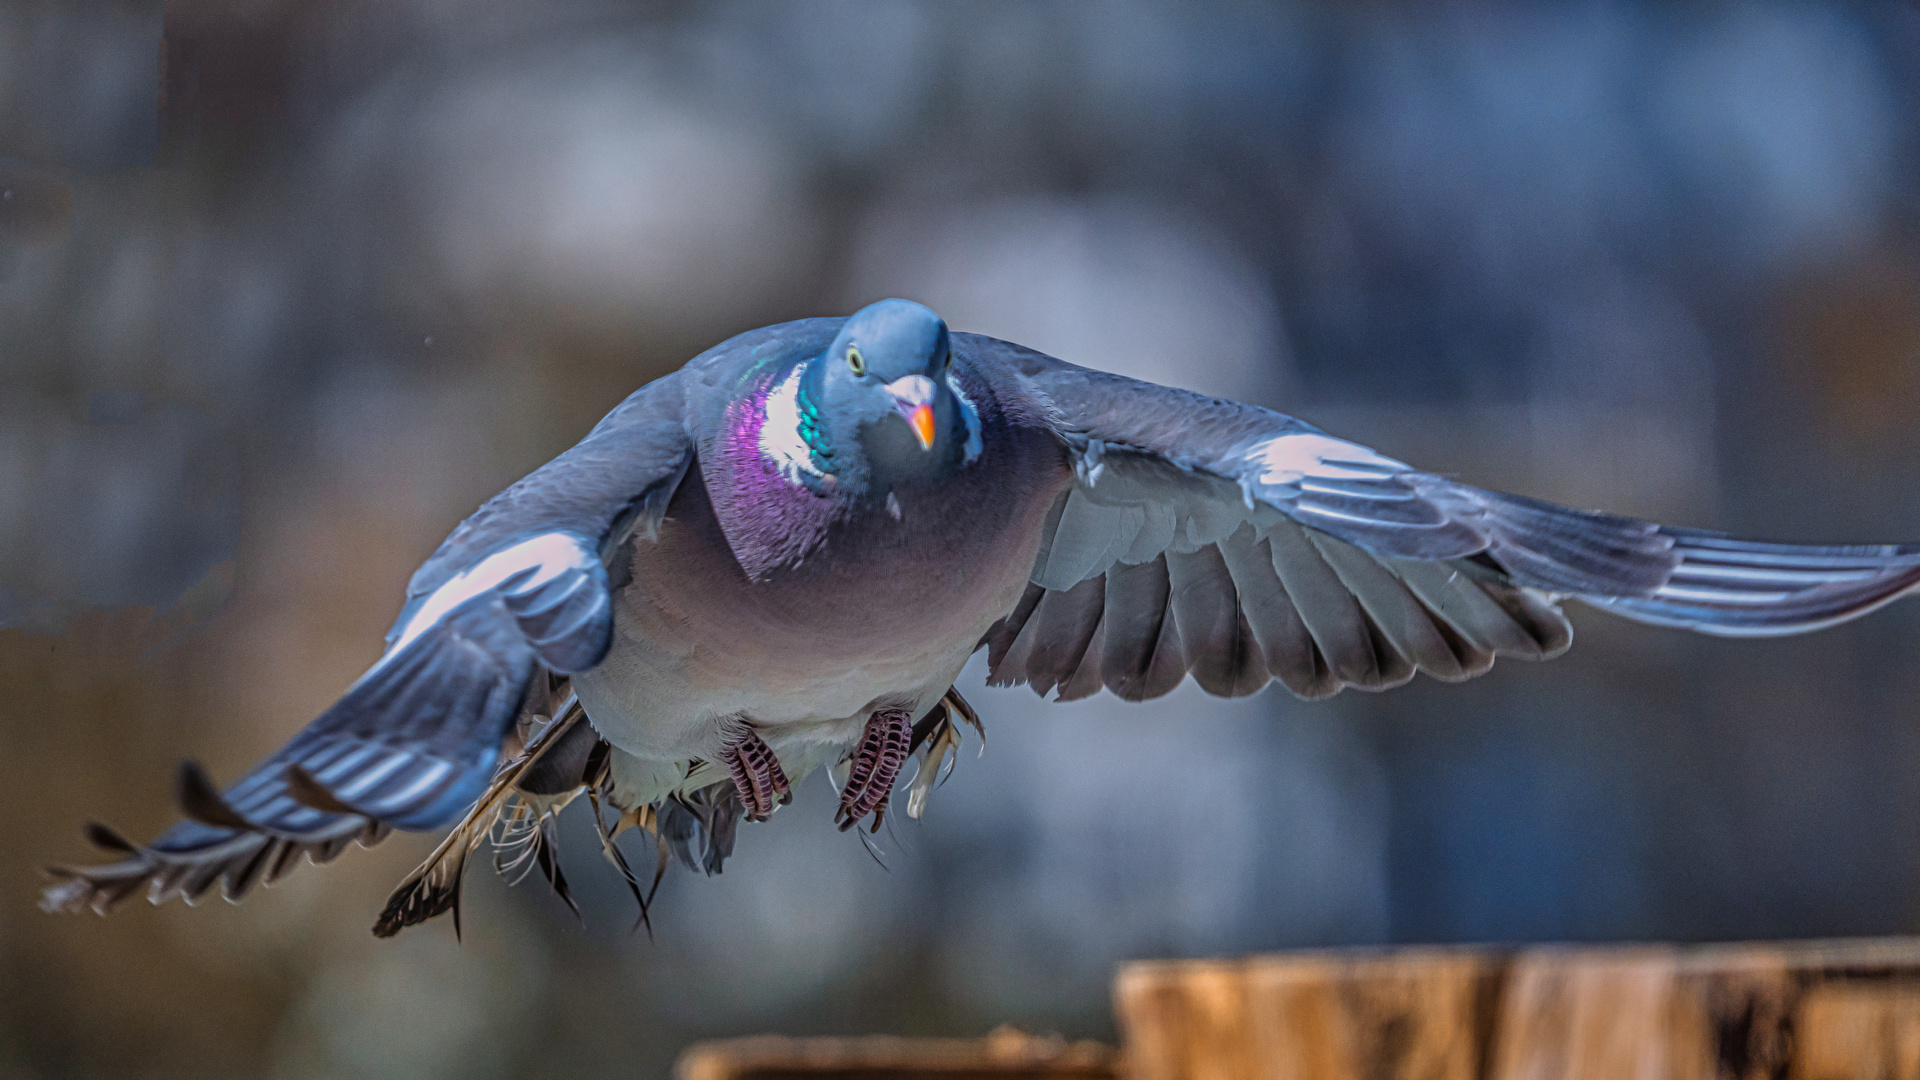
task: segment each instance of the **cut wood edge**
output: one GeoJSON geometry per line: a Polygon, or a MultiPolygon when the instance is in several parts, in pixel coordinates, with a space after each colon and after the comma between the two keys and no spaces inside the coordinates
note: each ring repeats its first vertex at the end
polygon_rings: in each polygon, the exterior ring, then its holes
{"type": "Polygon", "coordinates": [[[975,1077],[1076,1080],[1117,1080],[1122,1074],[1120,1055],[1113,1047],[1093,1041],[1070,1041],[1056,1035],[1033,1036],[1006,1025],[981,1038],[912,1038],[885,1036],[800,1038],[780,1036],[761,1036],[696,1043],[681,1054],[674,1069],[675,1080],[798,1080],[807,1076],[872,1078],[925,1076],[953,1080],[975,1077]]]}

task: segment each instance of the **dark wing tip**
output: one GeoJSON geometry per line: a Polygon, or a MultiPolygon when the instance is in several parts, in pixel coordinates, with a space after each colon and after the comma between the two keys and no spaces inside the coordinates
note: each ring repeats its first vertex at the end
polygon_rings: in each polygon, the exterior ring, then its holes
{"type": "Polygon", "coordinates": [[[137,846],[106,825],[96,821],[88,821],[82,830],[88,841],[105,850],[122,854],[131,854],[138,850],[137,846]]]}
{"type": "Polygon", "coordinates": [[[43,889],[39,904],[40,910],[50,914],[76,914],[88,910],[104,915],[141,887],[146,881],[145,868],[128,862],[105,867],[83,868],[52,866],[44,868],[44,873],[58,882],[43,889]]]}
{"type": "MultiPolygon", "coordinates": [[[[150,902],[158,904],[177,896],[191,905],[218,884],[224,898],[237,903],[257,884],[272,884],[291,870],[302,854],[315,864],[330,861],[355,840],[369,847],[387,835],[386,826],[360,819],[338,819],[331,828],[302,837],[271,836],[258,832],[216,828],[196,822],[181,823],[150,846],[127,846],[129,857],[113,864],[86,867],[52,866],[45,871],[59,882],[44,889],[39,906],[47,913],[77,913],[89,909],[102,916],[145,888],[150,902]]],[[[89,839],[124,841],[101,825],[89,827],[89,839]]]]}
{"type": "Polygon", "coordinates": [[[295,763],[288,767],[285,779],[286,793],[303,807],[325,813],[371,817],[358,808],[341,799],[301,764],[295,763]]]}
{"type": "Polygon", "coordinates": [[[1747,541],[1689,530],[1661,527],[1661,535],[1672,541],[1679,562],[1668,579],[1649,595],[1582,594],[1579,598],[1635,620],[1724,636],[1773,636],[1814,630],[1858,618],[1920,587],[1920,551],[1910,545],[1823,546],[1747,541]]]}
{"type": "Polygon", "coordinates": [[[197,761],[185,760],[180,763],[176,778],[176,800],[184,815],[191,820],[210,827],[242,831],[252,831],[255,825],[237,812],[228,804],[204,769],[197,761]]]}
{"type": "Polygon", "coordinates": [[[230,901],[287,873],[303,854],[315,864],[330,861],[355,840],[371,846],[393,826],[432,829],[458,813],[485,783],[518,706],[533,664],[533,652],[500,611],[478,604],[448,617],[358,684],[300,734],[223,794],[196,762],[182,763],[175,792],[186,818],[148,845],[135,845],[104,825],[88,825],[88,839],[122,859],[106,866],[57,868],[61,882],[46,890],[41,905],[48,911],[109,910],[145,887],[154,904],[177,896],[191,903],[217,884],[230,901]]]}

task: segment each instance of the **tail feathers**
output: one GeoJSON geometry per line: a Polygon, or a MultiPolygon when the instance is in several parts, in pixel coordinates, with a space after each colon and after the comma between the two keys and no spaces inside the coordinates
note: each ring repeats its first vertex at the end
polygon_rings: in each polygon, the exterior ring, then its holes
{"type": "Polygon", "coordinates": [[[1875,610],[1920,585],[1920,545],[1819,546],[1743,541],[1700,531],[1662,528],[1679,560],[1668,579],[1647,595],[1577,594],[1586,601],[1634,620],[1725,636],[1769,636],[1804,632],[1843,622],[1875,610]]]}
{"type": "Polygon", "coordinates": [[[534,667],[534,652],[494,599],[460,608],[380,663],[304,731],[222,794],[194,764],[182,768],[177,794],[186,818],[148,845],[134,845],[101,826],[88,830],[95,842],[128,857],[108,866],[52,868],[61,883],[46,890],[41,906],[50,911],[107,910],[146,886],[155,904],[175,896],[195,900],[220,881],[228,899],[238,899],[256,882],[284,876],[302,854],[326,862],[356,839],[371,844],[393,827],[416,830],[438,827],[459,814],[485,788],[534,667]]]}
{"type": "MultiPolygon", "coordinates": [[[[718,875],[732,852],[738,825],[744,819],[740,798],[730,778],[650,803],[630,804],[616,785],[611,746],[595,732],[576,699],[570,699],[555,721],[539,730],[500,767],[486,791],[427,859],[396,887],[373,930],[383,938],[451,911],[458,935],[463,875],[470,854],[482,844],[492,842],[495,869],[514,883],[536,869],[562,901],[579,916],[557,858],[556,816],[585,795],[603,855],[625,882],[639,911],[633,928],[651,931],[650,906],[671,861],[676,860],[695,872],[718,875]],[[636,872],[617,840],[632,829],[652,840],[651,880],[636,872]]],[[[946,772],[961,743],[956,725],[966,723],[985,736],[979,714],[952,688],[914,730],[908,750],[920,761],[920,771],[910,786],[908,815],[919,818],[929,791],[946,772]]]]}
{"type": "Polygon", "coordinates": [[[554,720],[536,732],[523,749],[500,766],[486,790],[423,863],[395,888],[373,929],[376,936],[388,938],[407,928],[451,911],[457,937],[460,932],[460,903],[465,865],[471,852],[490,839],[495,849],[495,869],[515,883],[535,868],[576,916],[580,914],[558,862],[556,816],[582,794],[588,795],[604,857],[622,874],[640,910],[637,926],[648,926],[650,904],[666,867],[667,849],[650,806],[622,809],[610,824],[601,812],[601,794],[609,788],[608,745],[595,734],[576,698],[569,698],[554,720]],[[655,837],[658,858],[651,886],[644,889],[616,842],[621,832],[637,827],[655,837]]]}
{"type": "Polygon", "coordinates": [[[667,848],[688,869],[711,876],[721,872],[726,859],[733,853],[737,825],[743,816],[738,792],[730,779],[663,801],[659,807],[660,834],[667,848]]]}

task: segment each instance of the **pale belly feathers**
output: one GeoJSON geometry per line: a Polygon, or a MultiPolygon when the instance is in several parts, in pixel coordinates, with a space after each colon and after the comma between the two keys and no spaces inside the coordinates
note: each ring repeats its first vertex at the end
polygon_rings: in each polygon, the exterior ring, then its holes
{"type": "Polygon", "coordinates": [[[655,541],[638,538],[631,544],[631,581],[616,593],[614,640],[606,660],[572,681],[593,725],[615,749],[613,764],[623,803],[647,802],[727,778],[712,761],[748,725],[773,749],[791,780],[838,761],[858,739],[869,715],[878,708],[909,708],[916,720],[937,705],[988,628],[1018,603],[1036,554],[1047,500],[1034,500],[1035,509],[1000,521],[953,521],[950,528],[915,531],[938,539],[906,545],[904,524],[916,511],[941,515],[937,500],[901,499],[902,518],[873,513],[835,527],[812,557],[758,581],[749,580],[728,549],[695,470],[675,498],[655,541]],[[695,759],[709,763],[689,776],[686,765],[695,759]],[[843,545],[828,559],[826,547],[843,545]]]}

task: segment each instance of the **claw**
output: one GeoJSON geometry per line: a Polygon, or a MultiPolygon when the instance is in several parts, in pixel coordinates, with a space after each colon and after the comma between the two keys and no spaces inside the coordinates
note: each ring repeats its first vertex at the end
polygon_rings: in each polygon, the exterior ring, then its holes
{"type": "Polygon", "coordinates": [[[785,805],[792,800],[791,785],[774,753],[755,732],[748,730],[743,736],[725,749],[719,758],[727,768],[738,792],[746,818],[751,821],[763,821],[768,819],[777,805],[785,805]]]}
{"type": "Polygon", "coordinates": [[[873,830],[877,831],[883,818],[892,787],[908,755],[911,739],[911,713],[902,709],[877,710],[867,721],[860,741],[853,752],[851,772],[841,794],[841,801],[836,820],[841,831],[851,828],[870,813],[874,815],[873,830]]]}

